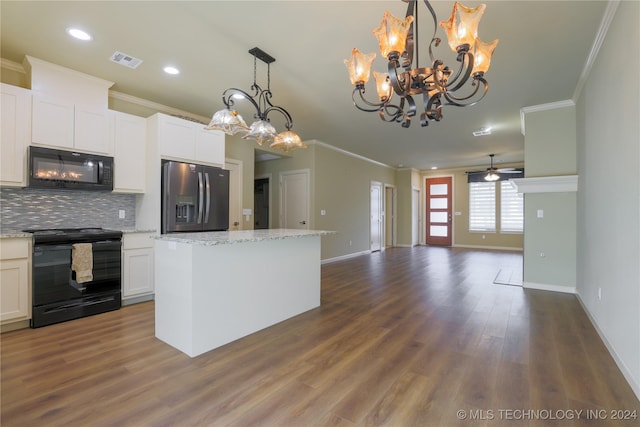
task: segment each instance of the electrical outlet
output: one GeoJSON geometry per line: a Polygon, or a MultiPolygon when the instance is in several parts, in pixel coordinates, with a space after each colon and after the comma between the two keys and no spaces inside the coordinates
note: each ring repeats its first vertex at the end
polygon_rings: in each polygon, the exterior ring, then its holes
{"type": "Polygon", "coordinates": [[[125,219],[125,210],[119,210],[119,219],[125,219]]]}
{"type": "Polygon", "coordinates": [[[353,241],[349,240],[349,246],[352,246],[352,242],[353,241]]]}

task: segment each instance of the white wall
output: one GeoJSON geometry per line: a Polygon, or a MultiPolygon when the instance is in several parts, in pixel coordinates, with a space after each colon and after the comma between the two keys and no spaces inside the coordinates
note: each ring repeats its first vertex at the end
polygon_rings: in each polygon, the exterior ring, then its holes
{"type": "MultiPolygon", "coordinates": [[[[576,289],[576,192],[546,193],[526,193],[524,202],[524,287],[574,293],[576,289]],[[539,210],[543,214],[542,218],[538,217],[539,210]]],[[[575,175],[576,171],[576,118],[575,107],[570,103],[540,105],[526,113],[525,120],[525,172],[526,178],[575,175]]]]}
{"type": "Polygon", "coordinates": [[[635,392],[640,399],[640,87],[639,83],[640,67],[638,48],[640,44],[640,1],[621,1],[577,104],[577,145],[579,182],[578,197],[577,292],[586,309],[635,392]],[[601,300],[597,297],[601,288],[601,300]]]}

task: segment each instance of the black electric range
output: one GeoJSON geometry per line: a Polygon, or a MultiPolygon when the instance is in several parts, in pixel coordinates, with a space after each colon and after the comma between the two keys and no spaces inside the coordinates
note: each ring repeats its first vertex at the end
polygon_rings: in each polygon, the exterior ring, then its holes
{"type": "Polygon", "coordinates": [[[33,234],[32,284],[32,294],[33,298],[31,327],[35,328],[121,308],[121,258],[122,232],[118,230],[111,230],[93,227],[84,228],[28,229],[23,231],[33,234]]]}

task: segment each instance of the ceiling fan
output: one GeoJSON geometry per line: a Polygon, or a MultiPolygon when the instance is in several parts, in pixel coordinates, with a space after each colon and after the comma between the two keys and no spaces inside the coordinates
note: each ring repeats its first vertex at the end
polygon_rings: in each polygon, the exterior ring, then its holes
{"type": "Polygon", "coordinates": [[[490,154],[490,167],[485,170],[487,171],[471,171],[466,174],[471,175],[486,174],[483,179],[486,181],[496,181],[500,179],[500,174],[523,174],[524,170],[520,168],[501,168],[499,169],[494,167],[493,161],[495,154],[490,154]]]}

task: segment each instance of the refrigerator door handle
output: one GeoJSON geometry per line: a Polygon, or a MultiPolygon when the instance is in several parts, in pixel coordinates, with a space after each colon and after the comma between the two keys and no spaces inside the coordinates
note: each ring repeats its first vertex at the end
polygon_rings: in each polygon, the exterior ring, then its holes
{"type": "Polygon", "coordinates": [[[203,209],[204,198],[203,179],[202,172],[198,172],[198,183],[199,195],[198,212],[197,223],[200,224],[202,223],[203,209]]]}
{"type": "Polygon", "coordinates": [[[206,199],[206,206],[204,223],[208,223],[209,221],[210,204],[211,200],[211,187],[210,182],[209,173],[205,172],[205,177],[206,199]]]}

